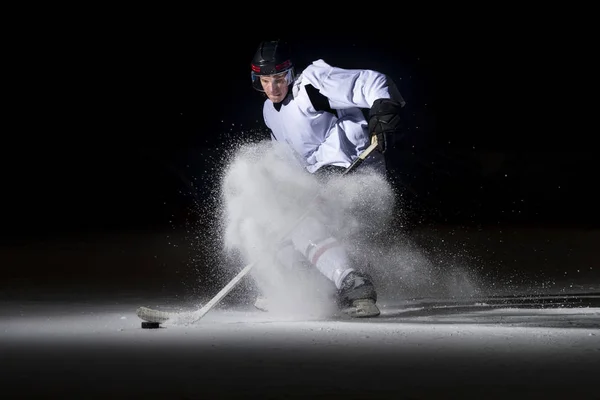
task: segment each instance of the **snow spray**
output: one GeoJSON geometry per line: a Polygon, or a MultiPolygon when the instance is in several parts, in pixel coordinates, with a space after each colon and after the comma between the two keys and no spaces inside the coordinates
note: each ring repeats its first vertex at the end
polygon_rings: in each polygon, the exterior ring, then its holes
{"type": "Polygon", "coordinates": [[[321,179],[303,169],[286,144],[272,141],[239,144],[224,170],[221,183],[221,210],[222,238],[225,251],[231,257],[238,260],[237,270],[250,263],[257,262],[251,273],[257,294],[268,300],[269,310],[283,316],[304,318],[308,315],[322,316],[331,313],[336,287],[306,261],[299,251],[283,253],[282,248],[286,246],[285,234],[306,211],[308,207],[312,207],[312,213],[345,248],[353,262],[353,267],[372,275],[380,299],[401,297],[433,284],[432,266],[427,257],[398,230],[396,214],[401,209],[398,197],[384,174],[367,165],[360,167],[352,174],[321,179]],[[283,263],[275,255],[284,253],[290,262],[283,263]]]}

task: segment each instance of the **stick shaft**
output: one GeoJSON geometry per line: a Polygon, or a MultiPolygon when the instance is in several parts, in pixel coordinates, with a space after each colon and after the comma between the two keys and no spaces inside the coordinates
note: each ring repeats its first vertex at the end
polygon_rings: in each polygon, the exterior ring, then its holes
{"type": "Polygon", "coordinates": [[[228,284],[224,287],[207,303],[204,306],[194,313],[192,323],[196,322],[200,319],[209,311],[229,293],[241,280],[245,276],[249,273],[255,264],[256,263],[250,263],[243,268],[228,284]]]}
{"type": "Polygon", "coordinates": [[[378,144],[377,137],[373,135],[372,140],[372,141],[369,147],[362,152],[359,156],[342,174],[342,175],[346,175],[353,171],[364,162],[365,159],[377,148],[378,144]]]}

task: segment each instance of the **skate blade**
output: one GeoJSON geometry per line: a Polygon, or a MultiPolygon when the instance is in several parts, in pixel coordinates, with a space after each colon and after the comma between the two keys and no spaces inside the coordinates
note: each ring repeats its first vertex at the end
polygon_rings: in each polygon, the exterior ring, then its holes
{"type": "Polygon", "coordinates": [[[356,300],[353,302],[353,306],[347,308],[343,310],[344,313],[353,318],[366,318],[379,316],[381,312],[373,300],[356,300]]]}

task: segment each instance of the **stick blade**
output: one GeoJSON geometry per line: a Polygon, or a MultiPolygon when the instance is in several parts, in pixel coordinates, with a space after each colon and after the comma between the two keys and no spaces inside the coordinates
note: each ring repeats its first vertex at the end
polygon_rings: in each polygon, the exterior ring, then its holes
{"type": "Polygon", "coordinates": [[[141,319],[148,322],[161,323],[165,322],[172,318],[172,313],[156,310],[145,307],[139,307],[136,311],[136,315],[141,319]]]}

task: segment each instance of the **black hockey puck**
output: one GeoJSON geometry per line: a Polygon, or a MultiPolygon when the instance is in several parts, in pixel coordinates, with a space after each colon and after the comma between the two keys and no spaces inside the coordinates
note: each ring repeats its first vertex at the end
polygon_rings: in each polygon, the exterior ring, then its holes
{"type": "Polygon", "coordinates": [[[160,323],[158,322],[153,322],[143,321],[141,324],[142,329],[155,329],[160,328],[160,323]]]}

